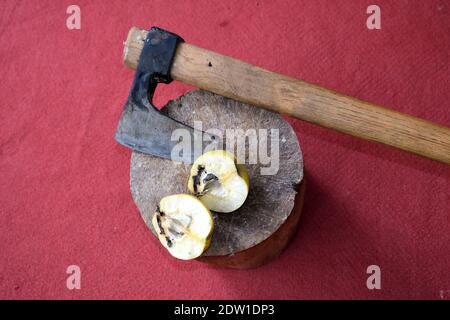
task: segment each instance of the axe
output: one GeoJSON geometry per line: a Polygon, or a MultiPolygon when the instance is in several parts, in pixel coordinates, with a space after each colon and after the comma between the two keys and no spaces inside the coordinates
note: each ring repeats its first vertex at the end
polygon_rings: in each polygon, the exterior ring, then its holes
{"type": "MultiPolygon", "coordinates": [[[[257,106],[357,137],[380,143],[445,163],[450,165],[450,128],[353,98],[303,81],[266,70],[220,54],[186,43],[177,35],[153,26],[149,31],[133,28],[129,31],[124,50],[124,63],[128,67],[136,70],[134,81],[117,129],[115,137],[118,142],[137,151],[170,159],[172,148],[179,142],[171,140],[172,132],[177,129],[185,129],[193,135],[203,134],[203,144],[224,143],[217,136],[196,132],[193,128],[169,118],[152,105],[153,93],[158,83],[169,83],[174,79],[199,88],[246,103],[257,106]]],[[[185,156],[186,162],[193,162],[193,155],[185,156]]]]}

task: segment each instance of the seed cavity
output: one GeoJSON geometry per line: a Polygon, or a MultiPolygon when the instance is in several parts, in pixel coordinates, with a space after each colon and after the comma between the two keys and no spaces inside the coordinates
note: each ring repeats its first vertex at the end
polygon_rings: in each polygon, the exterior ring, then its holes
{"type": "Polygon", "coordinates": [[[193,185],[194,193],[196,196],[200,196],[205,194],[208,192],[215,182],[219,180],[217,176],[212,173],[210,173],[205,170],[205,166],[201,165],[199,165],[197,169],[197,174],[192,177],[193,181],[193,185]]]}
{"type": "Polygon", "coordinates": [[[192,216],[185,216],[181,220],[173,218],[169,215],[168,215],[161,211],[159,206],[157,206],[156,213],[155,211],[157,224],[159,230],[159,234],[164,236],[168,247],[172,247],[174,245],[174,241],[178,241],[186,234],[188,229],[191,224],[192,220],[192,216]]]}

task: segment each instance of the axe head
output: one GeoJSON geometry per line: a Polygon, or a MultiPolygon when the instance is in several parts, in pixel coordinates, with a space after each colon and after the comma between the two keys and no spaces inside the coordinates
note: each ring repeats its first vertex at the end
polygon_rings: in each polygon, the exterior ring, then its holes
{"type": "MultiPolygon", "coordinates": [[[[221,143],[219,137],[195,130],[191,127],[175,120],[162,113],[152,105],[153,94],[158,83],[171,83],[170,71],[178,43],[183,41],[179,36],[156,27],[152,27],[147,35],[136,71],[130,94],[125,104],[124,110],[121,116],[115,137],[119,143],[136,151],[172,160],[172,149],[181,142],[177,139],[172,141],[172,136],[175,130],[179,129],[184,130],[183,137],[190,135],[190,148],[183,148],[184,155],[177,155],[177,160],[181,160],[187,163],[192,163],[195,157],[194,152],[194,143],[201,143],[202,150],[207,146],[211,149],[211,143],[218,145],[221,143]]],[[[189,145],[187,141],[183,141],[183,146],[189,145]]]]}

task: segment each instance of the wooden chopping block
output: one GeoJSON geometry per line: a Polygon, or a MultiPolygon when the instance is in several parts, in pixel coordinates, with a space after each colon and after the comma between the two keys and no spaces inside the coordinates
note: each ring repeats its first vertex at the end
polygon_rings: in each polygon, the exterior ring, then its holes
{"type": "MultiPolygon", "coordinates": [[[[296,232],[303,204],[305,185],[303,178],[303,156],[295,132],[289,124],[278,114],[205,91],[198,90],[190,92],[168,103],[162,110],[171,117],[193,127],[195,121],[202,121],[203,130],[218,129],[225,133],[226,129],[242,129],[245,133],[246,129],[267,129],[267,144],[270,149],[271,129],[279,129],[279,171],[274,175],[261,175],[261,167],[267,167],[269,164],[251,164],[245,163],[250,175],[250,190],[247,200],[241,208],[231,213],[213,213],[215,228],[210,247],[197,261],[228,267],[243,269],[257,267],[266,263],[279,255],[288,244],[296,232]]],[[[139,153],[134,151],[131,158],[130,179],[131,193],[144,221],[155,235],[151,220],[161,198],[170,194],[187,193],[187,182],[189,175],[190,165],[139,153]]]]}

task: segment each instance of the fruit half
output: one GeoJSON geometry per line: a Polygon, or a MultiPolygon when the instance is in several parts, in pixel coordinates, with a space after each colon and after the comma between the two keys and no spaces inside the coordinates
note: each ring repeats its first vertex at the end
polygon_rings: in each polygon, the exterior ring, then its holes
{"type": "Polygon", "coordinates": [[[160,241],[170,254],[176,258],[184,260],[190,260],[198,257],[207,250],[210,244],[214,226],[214,222],[211,213],[205,205],[194,196],[186,194],[169,195],[161,199],[159,206],[153,216],[152,223],[160,241]]]}
{"type": "Polygon", "coordinates": [[[220,150],[214,150],[201,155],[193,164],[188,182],[188,190],[196,196],[210,209],[217,212],[228,213],[236,210],[242,206],[246,199],[249,191],[249,177],[248,172],[244,165],[238,164],[234,155],[228,151],[220,150]]]}

